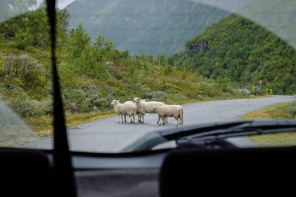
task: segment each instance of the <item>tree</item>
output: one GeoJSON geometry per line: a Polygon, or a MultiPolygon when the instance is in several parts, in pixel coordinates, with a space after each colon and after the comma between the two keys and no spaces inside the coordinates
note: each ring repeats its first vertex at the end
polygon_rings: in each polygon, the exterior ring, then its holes
{"type": "Polygon", "coordinates": [[[158,57],[158,63],[163,66],[165,66],[166,62],[165,56],[162,54],[158,57]]]}
{"type": "MultiPolygon", "coordinates": [[[[28,45],[34,45],[49,46],[50,37],[49,30],[50,32],[48,21],[47,13],[44,7],[36,10],[25,13],[17,17],[11,19],[5,22],[0,24],[0,33],[2,33],[6,39],[11,39],[11,38],[15,41],[16,47],[20,49],[24,49],[28,45]]],[[[65,10],[57,10],[57,40],[58,46],[61,46],[65,41],[67,37],[67,29],[68,25],[69,13],[65,10]]]]}
{"type": "Polygon", "coordinates": [[[60,48],[65,45],[63,44],[65,43],[67,38],[68,38],[68,31],[67,29],[69,25],[70,14],[69,13],[66,9],[61,9],[63,10],[57,9],[57,25],[56,29],[57,33],[57,48],[60,48]]]}
{"type": "Polygon", "coordinates": [[[49,31],[48,19],[46,11],[44,8],[42,8],[35,11],[32,11],[26,14],[26,20],[25,18],[26,24],[26,28],[23,30],[26,36],[27,41],[32,44],[35,45],[43,45],[44,43],[48,44],[49,40],[50,40],[49,31]]]}
{"type": "Polygon", "coordinates": [[[73,58],[78,58],[82,56],[82,54],[86,47],[88,47],[90,44],[90,36],[83,27],[83,23],[80,23],[77,27],[70,35],[70,42],[68,46],[68,50],[73,58]]]}
{"type": "Polygon", "coordinates": [[[169,57],[168,59],[168,63],[170,66],[174,66],[174,61],[173,57],[169,57]]]}
{"type": "Polygon", "coordinates": [[[102,59],[104,58],[108,59],[113,58],[109,56],[113,56],[114,44],[112,41],[108,41],[108,39],[103,36],[99,35],[98,34],[95,38],[96,41],[93,46],[96,52],[97,60],[98,61],[104,60],[102,59]]]}

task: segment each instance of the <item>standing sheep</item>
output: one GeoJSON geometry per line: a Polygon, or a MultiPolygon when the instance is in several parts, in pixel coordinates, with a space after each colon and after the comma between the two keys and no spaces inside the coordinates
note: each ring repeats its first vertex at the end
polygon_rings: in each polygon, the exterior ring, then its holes
{"type": "Polygon", "coordinates": [[[174,117],[177,121],[177,127],[179,124],[183,125],[183,117],[184,111],[183,106],[179,105],[163,105],[165,106],[160,106],[152,107],[152,110],[158,113],[158,120],[157,124],[159,124],[161,117],[163,121],[163,125],[165,125],[165,118],[168,117],[174,117]],[[180,118],[180,123],[179,121],[180,118]]]}
{"type": "Polygon", "coordinates": [[[120,116],[123,124],[124,120],[123,122],[123,115],[126,123],[126,115],[129,115],[129,118],[130,122],[128,123],[134,123],[135,121],[135,116],[137,112],[137,108],[135,104],[130,102],[127,102],[123,104],[119,103],[119,100],[113,100],[111,103],[114,107],[115,112],[119,115],[119,119],[118,124],[120,121],[120,116]],[[132,116],[133,120],[131,118],[132,116]]]}
{"type": "MultiPolygon", "coordinates": [[[[137,107],[134,101],[128,101],[124,102],[125,105],[127,103],[134,104],[136,107],[137,108],[137,107]]],[[[133,117],[133,123],[135,123],[135,117],[133,117]]],[[[126,116],[124,116],[125,120],[126,123],[127,121],[126,120],[126,116]]],[[[137,109],[136,109],[136,114],[138,114],[137,109]]]]}
{"type": "Polygon", "coordinates": [[[163,102],[154,101],[150,101],[148,102],[136,97],[132,100],[136,103],[137,107],[138,118],[138,122],[140,122],[144,123],[144,117],[145,113],[155,113],[152,109],[152,107],[158,106],[162,106],[166,104],[163,102]]]}

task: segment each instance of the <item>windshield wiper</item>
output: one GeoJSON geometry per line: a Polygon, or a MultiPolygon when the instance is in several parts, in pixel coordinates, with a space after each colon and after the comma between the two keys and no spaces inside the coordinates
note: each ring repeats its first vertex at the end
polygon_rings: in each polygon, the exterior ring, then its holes
{"type": "Polygon", "coordinates": [[[159,132],[159,134],[168,140],[174,140],[185,137],[194,135],[203,134],[214,131],[219,130],[223,130],[239,126],[240,125],[253,122],[254,121],[232,121],[234,122],[210,123],[196,125],[192,125],[180,127],[177,127],[173,129],[165,130],[159,132]]]}
{"type": "Polygon", "coordinates": [[[272,133],[276,133],[291,132],[296,131],[296,121],[291,121],[277,120],[267,121],[261,120],[263,121],[245,121],[228,123],[213,125],[209,127],[204,127],[186,130],[184,132],[180,131],[170,132],[163,132],[163,137],[170,140],[193,140],[200,139],[200,140],[213,138],[213,137],[217,138],[238,137],[243,136],[258,135],[272,133]]]}
{"type": "Polygon", "coordinates": [[[192,125],[185,126],[172,128],[166,130],[148,133],[139,139],[122,150],[122,152],[128,152],[145,151],[150,150],[155,146],[159,144],[174,140],[183,141],[202,140],[206,139],[221,138],[234,137],[254,135],[272,133],[289,132],[296,131],[296,121],[273,120],[269,121],[259,120],[261,121],[238,121],[215,123],[208,123],[204,124],[192,125]]]}

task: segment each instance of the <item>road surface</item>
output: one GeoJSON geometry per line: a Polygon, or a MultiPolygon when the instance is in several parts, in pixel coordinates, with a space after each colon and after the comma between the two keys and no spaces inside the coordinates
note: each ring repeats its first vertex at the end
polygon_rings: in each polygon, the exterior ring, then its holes
{"type": "MultiPolygon", "coordinates": [[[[74,127],[68,130],[68,134],[70,143],[70,149],[74,151],[97,152],[101,152],[110,153],[119,152],[124,148],[148,132],[158,131],[164,129],[176,127],[176,120],[173,118],[169,118],[169,122],[165,125],[156,125],[158,118],[157,114],[145,114],[145,123],[127,124],[117,123],[119,117],[117,116],[94,121],[74,127]]],[[[225,121],[240,120],[243,115],[249,112],[271,105],[284,102],[289,102],[295,100],[295,96],[272,96],[272,97],[249,99],[223,100],[194,103],[185,105],[184,106],[184,125],[225,121]]],[[[47,149],[52,147],[52,138],[43,138],[29,145],[32,146],[36,146],[39,148],[45,148],[47,149]]],[[[242,146],[252,143],[248,138],[240,138],[236,141],[242,146]]]]}

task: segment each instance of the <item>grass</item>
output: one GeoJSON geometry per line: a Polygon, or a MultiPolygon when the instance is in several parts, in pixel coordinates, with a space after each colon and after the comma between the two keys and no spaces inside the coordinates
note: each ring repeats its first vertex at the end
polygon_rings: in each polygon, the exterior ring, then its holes
{"type": "Polygon", "coordinates": [[[291,146],[296,145],[296,133],[294,132],[290,132],[288,133],[270,134],[263,135],[259,136],[253,136],[249,137],[252,141],[259,145],[263,147],[274,146],[291,146]]]}
{"type": "Polygon", "coordinates": [[[32,141],[36,140],[36,136],[28,129],[22,125],[20,124],[16,125],[11,125],[7,128],[5,129],[1,128],[0,131],[0,147],[22,147],[32,141]]]}
{"type": "MultiPolygon", "coordinates": [[[[295,104],[296,106],[295,102],[291,102],[289,103],[285,103],[273,105],[248,113],[242,117],[242,120],[272,120],[277,119],[281,120],[293,119],[289,111],[295,104]]],[[[267,134],[266,135],[252,136],[249,137],[252,141],[261,146],[285,146],[296,145],[296,133],[294,132],[289,132],[289,133],[267,134]]]]}
{"type": "Polygon", "coordinates": [[[245,114],[242,118],[242,120],[257,120],[261,119],[265,120],[280,119],[287,119],[287,114],[286,116],[285,109],[286,109],[292,104],[290,103],[280,103],[282,104],[278,104],[270,106],[245,114]]]}
{"type": "Polygon", "coordinates": [[[66,113],[66,124],[68,128],[70,128],[76,126],[80,124],[86,123],[92,121],[101,119],[110,117],[115,115],[116,114],[112,111],[108,111],[106,112],[102,112],[94,113],[96,112],[86,113],[76,113],[74,114],[66,113]]]}
{"type": "MultiPolygon", "coordinates": [[[[109,117],[115,115],[112,111],[109,111],[105,112],[100,112],[94,113],[96,112],[86,113],[72,113],[66,112],[65,114],[66,122],[66,126],[67,128],[71,128],[76,126],[80,124],[86,123],[95,120],[97,120],[109,117]]],[[[52,123],[53,121],[53,117],[49,115],[43,115],[45,116],[37,117],[32,117],[25,119],[26,124],[34,131],[36,135],[44,137],[53,135],[53,127],[52,123]]]]}

